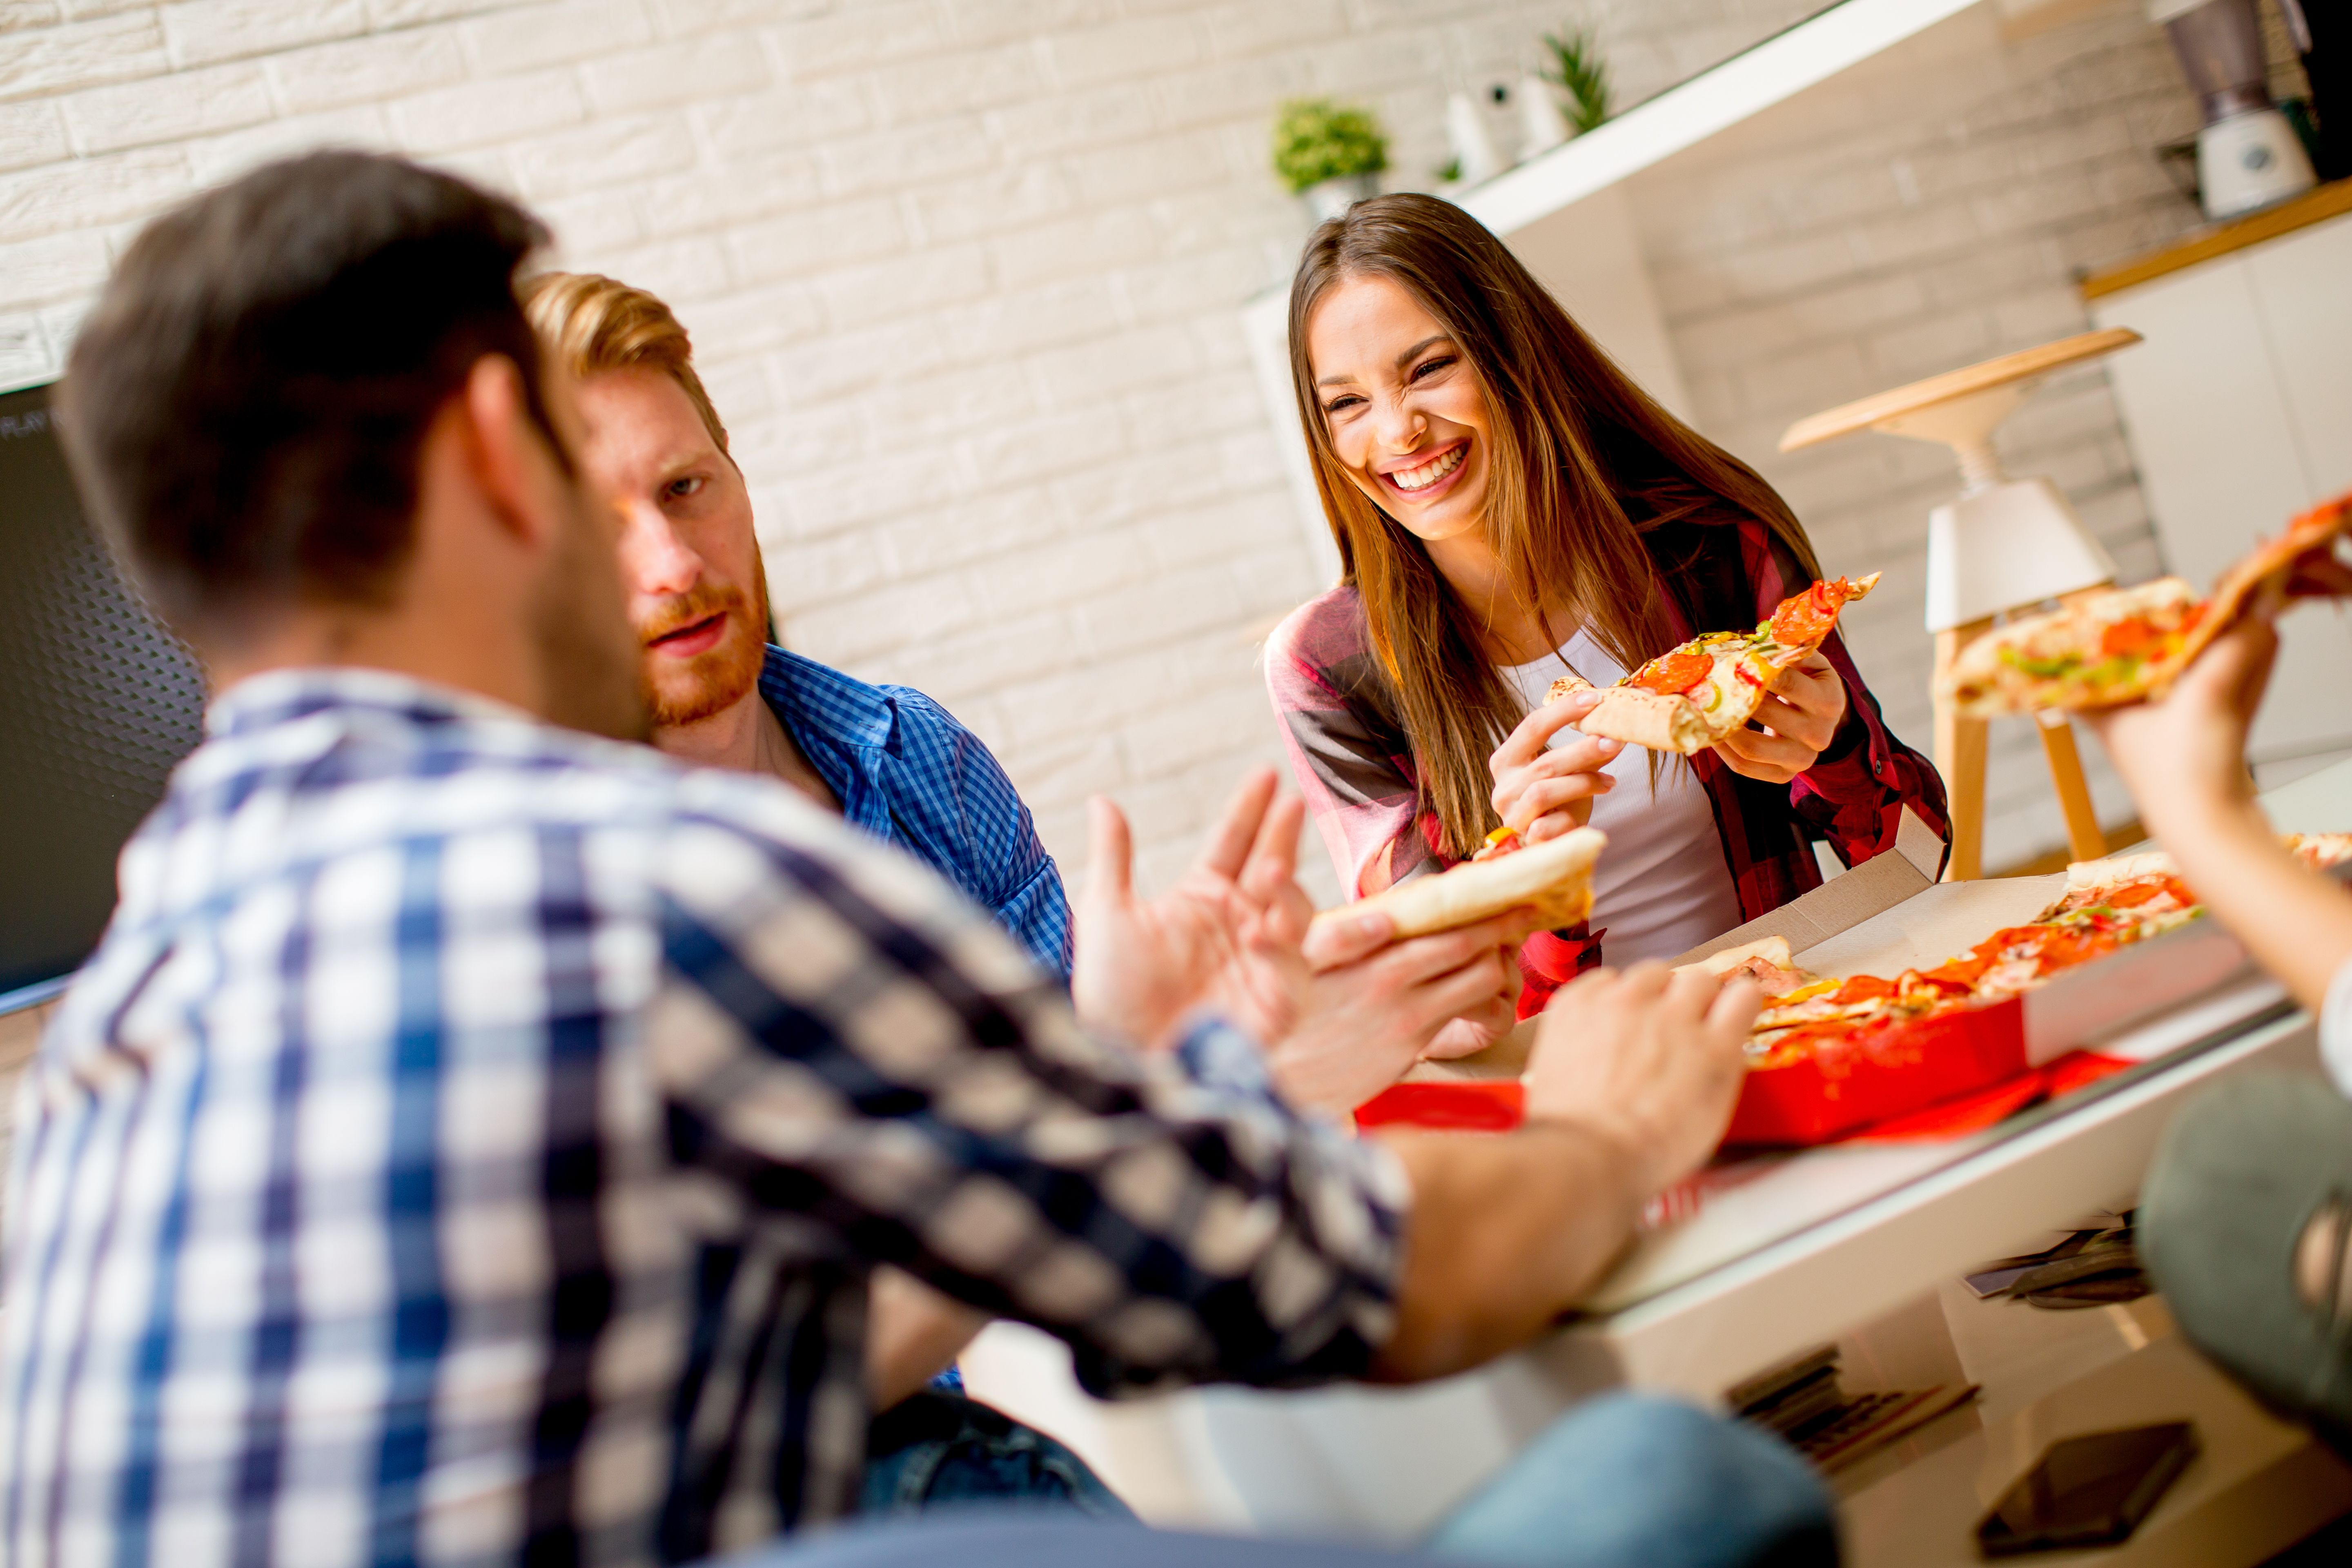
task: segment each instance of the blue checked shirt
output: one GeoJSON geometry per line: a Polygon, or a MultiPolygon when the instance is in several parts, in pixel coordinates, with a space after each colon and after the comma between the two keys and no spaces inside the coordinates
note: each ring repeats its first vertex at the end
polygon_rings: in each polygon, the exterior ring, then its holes
{"type": "Polygon", "coordinates": [[[122,858],[118,913],[54,1019],[20,1092],[0,1371],[0,1552],[12,1563],[645,1563],[688,1560],[847,1512],[856,1493],[869,1415],[861,1365],[869,1269],[887,1261],[988,1312],[1036,1323],[1070,1343],[1083,1382],[1102,1394],[1214,1379],[1297,1384],[1360,1373],[1391,1329],[1403,1181],[1378,1147],[1083,1035],[1060,993],[998,928],[917,863],[865,839],[772,781],[707,770],[533,723],[509,710],[380,672],[285,671],[236,687],[122,858]]]}
{"type": "Polygon", "coordinates": [[[802,656],[771,645],[759,685],[762,697],[838,799],[848,822],[923,860],[997,918],[1044,967],[1067,983],[1072,961],[1071,913],[1057,869],[1037,837],[1031,814],[992,753],[938,703],[910,687],[870,685],[802,656]]]}

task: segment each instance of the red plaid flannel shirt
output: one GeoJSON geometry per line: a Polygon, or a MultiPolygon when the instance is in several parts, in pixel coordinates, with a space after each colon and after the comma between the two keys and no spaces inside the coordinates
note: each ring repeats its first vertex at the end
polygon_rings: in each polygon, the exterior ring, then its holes
{"type": "MultiPolygon", "coordinates": [[[[1299,607],[1274,633],[1266,647],[1266,678],[1297,782],[1350,896],[1367,896],[1407,877],[1451,865],[1439,849],[1438,819],[1421,796],[1416,761],[1370,640],[1356,589],[1342,585],[1299,607]]],[[[1892,847],[1906,805],[1949,843],[1943,783],[1929,759],[1895,739],[1840,637],[1832,636],[1822,647],[1849,692],[1848,717],[1812,768],[1785,786],[1739,776],[1710,750],[1689,759],[1711,804],[1744,919],[1755,919],[1821,884],[1811,841],[1824,838],[1848,867],[1892,847]]],[[[1752,626],[1809,581],[1793,556],[1760,521],[1745,518],[1718,521],[1686,518],[1649,529],[1643,537],[1664,585],[1675,637],[1752,626]]],[[[1602,962],[1601,934],[1580,926],[1532,936],[1522,950],[1521,1017],[1539,1010],[1560,983],[1602,962]]]]}

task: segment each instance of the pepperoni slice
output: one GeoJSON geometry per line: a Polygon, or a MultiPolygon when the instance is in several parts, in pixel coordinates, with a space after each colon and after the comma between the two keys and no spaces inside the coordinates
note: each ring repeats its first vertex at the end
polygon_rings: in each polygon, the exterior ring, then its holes
{"type": "Polygon", "coordinates": [[[2107,657],[2130,656],[2145,656],[2157,650],[2165,639],[2165,633],[2145,617],[2130,617],[2106,626],[2101,633],[2101,653],[2107,657]]]}
{"type": "Polygon", "coordinates": [[[1785,647],[1803,647],[1819,644],[1833,630],[1838,615],[1851,592],[1851,584],[1843,578],[1816,582],[1804,592],[1783,600],[1775,609],[1769,623],[1772,637],[1785,647]]]}
{"type": "Polygon", "coordinates": [[[1665,695],[1679,695],[1706,682],[1712,676],[1715,660],[1707,655],[1696,653],[1670,653],[1655,660],[1633,679],[1630,684],[1665,695]]]}
{"type": "Polygon", "coordinates": [[[1875,976],[1863,975],[1847,979],[1834,994],[1833,1001],[1842,1006],[1894,996],[1899,989],[1895,983],[1875,976]]]}
{"type": "Polygon", "coordinates": [[[2097,931],[2060,929],[2053,931],[2041,951],[2038,973],[2045,975],[2091,961],[2116,950],[2120,944],[2113,934],[2097,931]]]}
{"type": "Polygon", "coordinates": [[[2161,883],[2141,883],[2116,889],[2102,900],[2113,909],[2128,909],[2146,903],[2168,893],[2170,889],[2161,883]]]}

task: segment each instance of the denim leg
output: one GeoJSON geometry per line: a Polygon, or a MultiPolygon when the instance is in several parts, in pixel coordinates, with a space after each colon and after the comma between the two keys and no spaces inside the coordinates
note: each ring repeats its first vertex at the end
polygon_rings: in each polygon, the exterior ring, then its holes
{"type": "Polygon", "coordinates": [[[1134,1515],[1078,1456],[1055,1440],[975,1400],[933,1389],[919,1392],[875,1419],[869,1434],[868,1457],[859,1510],[866,1516],[904,1515],[941,1508],[1008,1503],[1069,1510],[1101,1520],[1133,1521],[1134,1515]]]}
{"type": "Polygon", "coordinates": [[[1567,1414],[1433,1533],[1426,1549],[1439,1557],[1517,1568],[1792,1568],[1838,1562],[1832,1499],[1809,1465],[1784,1443],[1752,1426],[1717,1417],[1689,1405],[1652,1395],[1622,1393],[1595,1398],[1567,1414]]]}

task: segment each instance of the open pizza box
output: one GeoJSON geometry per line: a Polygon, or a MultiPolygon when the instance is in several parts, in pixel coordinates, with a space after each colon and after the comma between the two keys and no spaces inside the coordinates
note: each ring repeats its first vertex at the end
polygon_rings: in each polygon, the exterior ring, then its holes
{"type": "MultiPolygon", "coordinates": [[[[1750,1070],[1727,1142],[1746,1144],[1814,1144],[1923,1112],[2022,1077],[2238,978],[2250,964],[2244,948],[2217,922],[2209,919],[2124,948],[2000,1003],[1928,1018],[1820,1047],[1790,1064],[1750,1070]]],[[[1735,929],[1675,961],[1685,963],[1776,934],[1787,937],[1799,967],[1822,976],[1882,975],[1932,967],[2002,928],[2030,922],[2063,894],[2063,875],[1937,883],[1942,845],[1932,831],[1906,810],[1895,847],[1761,918],[1735,929]]],[[[1401,1121],[1465,1128],[1509,1126],[1517,1121],[1517,1080],[1532,1041],[1532,1019],[1487,1051],[1454,1062],[1426,1064],[1357,1112],[1360,1126],[1401,1121]]]]}

